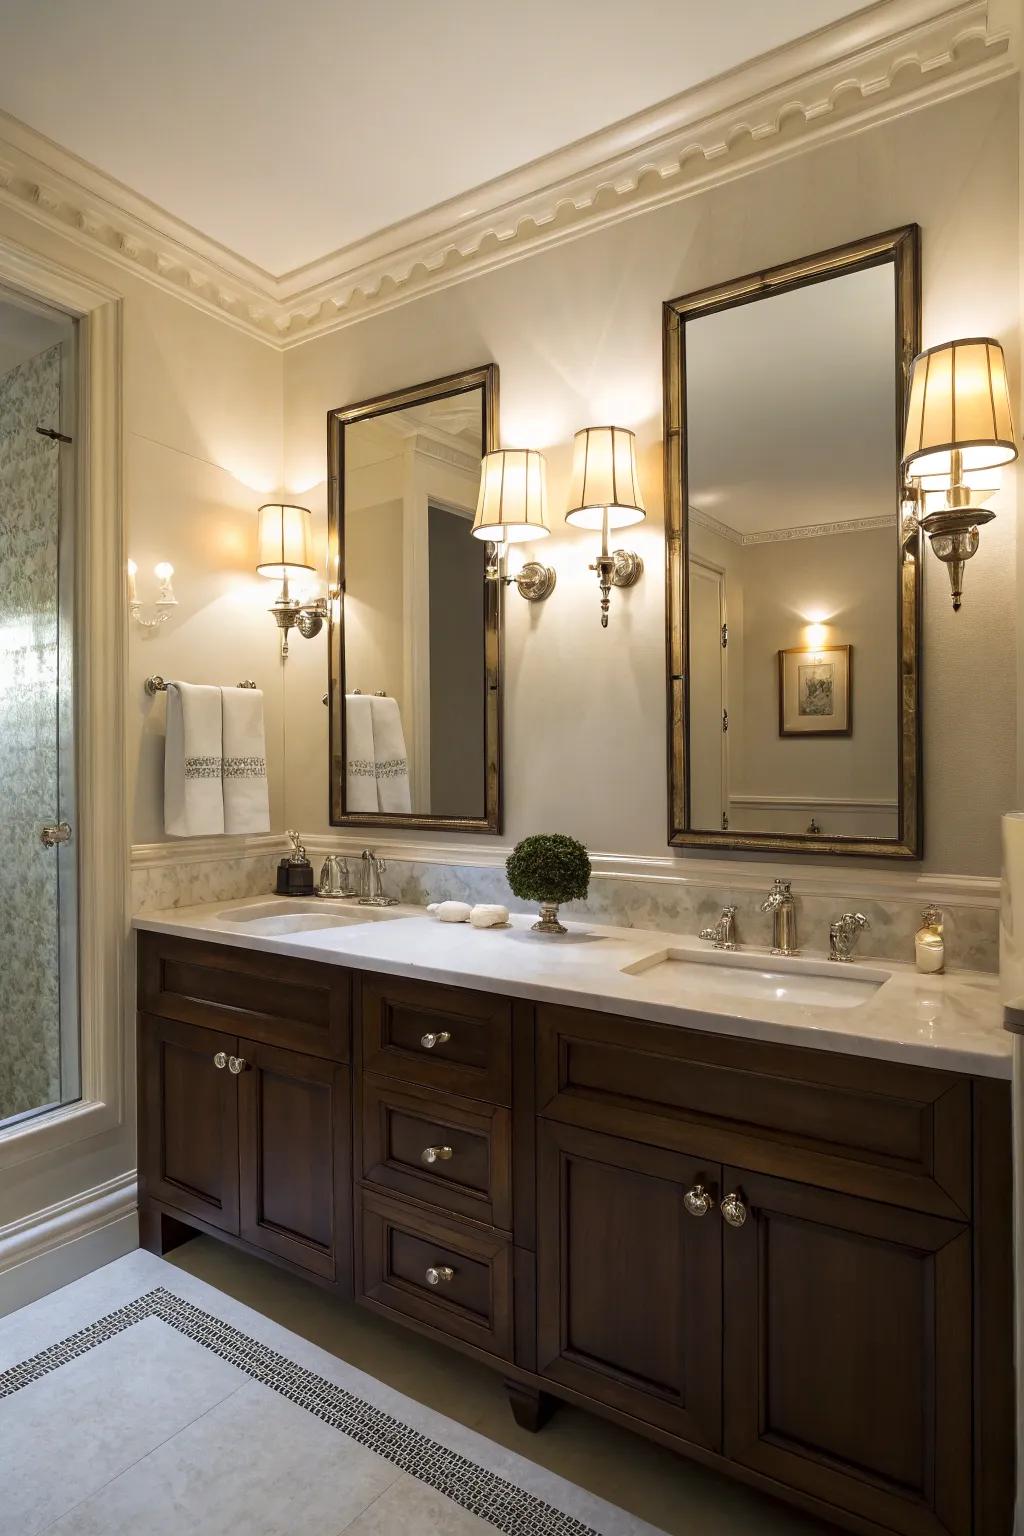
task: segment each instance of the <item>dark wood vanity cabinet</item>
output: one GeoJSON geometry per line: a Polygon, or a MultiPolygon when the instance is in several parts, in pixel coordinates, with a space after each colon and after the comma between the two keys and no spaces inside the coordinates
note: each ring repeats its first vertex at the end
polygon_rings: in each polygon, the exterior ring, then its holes
{"type": "Polygon", "coordinates": [[[742,1040],[492,995],[147,934],[141,938],[140,1143],[143,1241],[159,1252],[198,1228],[260,1253],[502,1370],[518,1422],[536,1428],[552,1398],[575,1401],[856,1532],[926,1536],[1010,1536],[1013,1493],[1012,1290],[1009,1084],[911,1066],[742,1040]]]}

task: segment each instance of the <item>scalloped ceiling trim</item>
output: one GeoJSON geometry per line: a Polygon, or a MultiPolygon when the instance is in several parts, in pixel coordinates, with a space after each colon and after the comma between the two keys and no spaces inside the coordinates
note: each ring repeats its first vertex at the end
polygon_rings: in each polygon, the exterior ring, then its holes
{"type": "Polygon", "coordinates": [[[607,130],[300,271],[275,279],[154,207],[14,120],[0,126],[0,204],[12,207],[274,347],[284,349],[609,224],[691,195],[807,149],[990,83],[1016,70],[1009,33],[990,29],[988,0],[964,0],[950,7],[927,0],[891,0],[740,68],[607,130]]]}

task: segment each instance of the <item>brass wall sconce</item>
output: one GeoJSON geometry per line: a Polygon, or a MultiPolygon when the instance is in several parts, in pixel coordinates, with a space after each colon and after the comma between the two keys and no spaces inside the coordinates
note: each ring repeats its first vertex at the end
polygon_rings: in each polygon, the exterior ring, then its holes
{"type": "Polygon", "coordinates": [[[283,658],[288,656],[290,630],[295,627],[303,637],[309,639],[320,633],[329,611],[326,598],[303,601],[292,597],[289,590],[290,579],[314,571],[310,537],[311,515],[309,509],[289,504],[264,504],[259,510],[258,550],[257,573],[282,582],[281,590],[270,611],[281,632],[281,651],[283,658]]]}
{"type": "Polygon", "coordinates": [[[151,619],[142,616],[142,603],[138,596],[137,583],[138,566],[134,560],[128,559],[126,566],[128,609],[132,620],[142,629],[153,630],[165,623],[170,616],[170,610],[179,604],[171,585],[174,569],[167,561],[159,562],[154,568],[154,573],[159,583],[159,592],[156,602],[157,614],[151,619]]]}
{"type": "Polygon", "coordinates": [[[473,536],[487,542],[486,578],[506,586],[514,584],[522,597],[531,602],[543,601],[554,589],[557,577],[554,569],[535,561],[526,562],[514,577],[507,573],[508,548],[512,544],[532,541],[550,536],[547,514],[546,463],[542,454],[533,450],[494,450],[482,458],[479,498],[472,531],[473,536]]]}
{"type": "Polygon", "coordinates": [[[598,574],[601,597],[601,626],[608,627],[611,587],[625,588],[634,585],[643,573],[643,561],[638,554],[624,549],[609,550],[609,532],[642,522],[646,516],[637,469],[634,434],[631,430],[615,427],[592,427],[575,433],[570,504],[565,521],[573,526],[601,532],[601,551],[589,568],[598,574]]]}
{"type": "Polygon", "coordinates": [[[912,367],[903,458],[904,473],[912,480],[906,496],[916,504],[917,519],[936,557],[947,566],[954,611],[960,610],[965,565],[979,549],[979,527],[993,520],[996,513],[983,505],[998,488],[998,469],[1017,458],[1002,345],[990,338],[968,338],[930,348],[917,356],[912,367]]]}

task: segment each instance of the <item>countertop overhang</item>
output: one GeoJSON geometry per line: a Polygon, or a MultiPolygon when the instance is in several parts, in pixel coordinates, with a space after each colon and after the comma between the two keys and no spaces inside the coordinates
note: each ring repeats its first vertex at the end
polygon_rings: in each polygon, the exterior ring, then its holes
{"type": "MultiPolygon", "coordinates": [[[[1004,1027],[996,977],[966,970],[937,976],[920,975],[913,966],[865,958],[865,967],[888,972],[890,978],[859,1006],[842,1008],[726,997],[682,1001],[659,967],[627,975],[623,969],[667,949],[702,951],[705,947],[694,936],[570,921],[565,936],[532,933],[533,915],[514,914],[507,929],[475,929],[466,923],[443,923],[412,906],[389,909],[392,919],[276,936],[253,934],[223,921],[223,914],[274,902],[285,912],[294,904],[286,897],[263,896],[136,915],[135,929],[490,992],[563,1006],[589,1009],[700,1031],[1001,1079],[1012,1077],[1012,1044],[1004,1027]]],[[[361,911],[354,902],[324,900],[324,910],[361,911]]],[[[743,945],[743,955],[758,956],[772,969],[769,951],[743,945]]]]}

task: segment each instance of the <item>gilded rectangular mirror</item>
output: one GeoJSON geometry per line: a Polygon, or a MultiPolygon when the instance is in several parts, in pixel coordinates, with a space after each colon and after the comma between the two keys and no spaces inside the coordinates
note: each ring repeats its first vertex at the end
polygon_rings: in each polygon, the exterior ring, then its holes
{"type": "Polygon", "coordinates": [[[909,226],[670,301],[664,307],[664,352],[671,845],[913,857],[921,854],[919,679],[920,535],[914,522],[904,523],[899,460],[909,367],[920,342],[918,227],[909,226]]]}
{"type": "Polygon", "coordinates": [[[329,650],[331,824],[382,825],[498,833],[500,829],[500,584],[485,579],[487,546],[470,535],[477,502],[481,456],[497,446],[498,369],[490,365],[332,411],[328,417],[329,495],[329,568],[339,597],[332,605],[329,650]]]}

